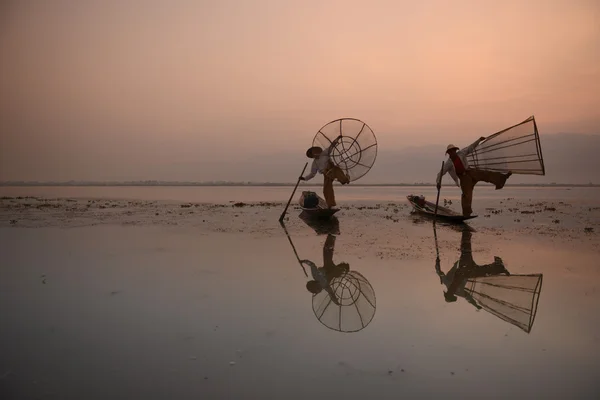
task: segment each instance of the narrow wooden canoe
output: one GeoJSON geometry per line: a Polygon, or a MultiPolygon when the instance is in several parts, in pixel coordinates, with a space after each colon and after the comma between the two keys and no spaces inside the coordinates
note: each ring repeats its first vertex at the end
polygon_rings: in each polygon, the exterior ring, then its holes
{"type": "MultiPolygon", "coordinates": [[[[444,221],[460,223],[466,220],[472,219],[477,217],[477,215],[473,215],[466,217],[461,214],[454,211],[448,208],[438,205],[437,218],[444,221]]],[[[435,217],[435,203],[430,202],[425,200],[423,204],[420,204],[417,200],[418,196],[412,195],[408,195],[407,198],[413,207],[414,211],[420,214],[430,217],[435,217]]]]}
{"type": "Polygon", "coordinates": [[[301,195],[299,200],[299,204],[304,213],[312,218],[324,219],[328,219],[341,209],[335,208],[328,208],[326,203],[324,199],[317,195],[319,202],[318,206],[314,208],[308,208],[304,207],[304,196],[311,192],[307,191],[303,191],[301,195]]]}

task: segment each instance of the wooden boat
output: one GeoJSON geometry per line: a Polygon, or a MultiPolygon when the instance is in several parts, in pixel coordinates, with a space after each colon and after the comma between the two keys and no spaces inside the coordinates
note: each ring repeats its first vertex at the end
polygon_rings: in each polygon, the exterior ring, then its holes
{"type": "MultiPolygon", "coordinates": [[[[413,207],[415,212],[433,218],[435,217],[435,203],[424,200],[424,197],[413,195],[408,195],[407,198],[413,207]],[[419,200],[420,197],[423,200],[419,200]]],[[[448,208],[438,205],[437,216],[438,219],[451,222],[461,223],[466,220],[472,219],[477,217],[477,215],[473,215],[466,217],[448,208]]]]}
{"type": "Polygon", "coordinates": [[[305,196],[312,192],[309,191],[303,191],[301,195],[299,200],[299,204],[304,213],[308,216],[312,218],[323,219],[328,219],[341,209],[335,208],[329,209],[324,199],[317,195],[319,202],[317,207],[312,208],[308,208],[304,207],[304,200],[305,196]]]}

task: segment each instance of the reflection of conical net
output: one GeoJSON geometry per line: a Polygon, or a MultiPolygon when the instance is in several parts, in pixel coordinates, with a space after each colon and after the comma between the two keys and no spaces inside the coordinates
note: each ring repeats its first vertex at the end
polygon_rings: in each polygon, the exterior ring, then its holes
{"type": "Polygon", "coordinates": [[[505,276],[499,275],[472,279],[468,281],[467,287],[465,289],[485,310],[502,319],[518,327],[528,333],[531,331],[535,318],[542,285],[542,274],[534,274],[530,275],[513,275],[505,276]]]}
{"type": "Polygon", "coordinates": [[[486,170],[505,172],[510,171],[515,174],[545,175],[545,171],[538,132],[534,117],[533,116],[519,124],[496,133],[486,138],[486,140],[477,147],[474,152],[468,155],[469,164],[476,168],[486,170]]]}
{"type": "Polygon", "coordinates": [[[371,321],[375,315],[376,303],[375,293],[373,288],[365,277],[355,271],[351,271],[339,277],[335,278],[330,282],[331,291],[324,290],[313,296],[312,301],[313,310],[319,321],[330,329],[342,332],[355,332],[364,329],[371,321]],[[331,292],[337,301],[333,301],[331,292]]]}
{"type": "Polygon", "coordinates": [[[333,121],[323,126],[315,136],[313,140],[313,146],[317,146],[324,149],[328,148],[331,144],[338,136],[342,135],[342,137],[331,151],[330,156],[331,161],[342,169],[349,177],[351,181],[355,181],[362,177],[370,170],[374,163],[377,155],[377,141],[374,133],[368,125],[360,120],[349,118],[344,118],[333,121]]]}

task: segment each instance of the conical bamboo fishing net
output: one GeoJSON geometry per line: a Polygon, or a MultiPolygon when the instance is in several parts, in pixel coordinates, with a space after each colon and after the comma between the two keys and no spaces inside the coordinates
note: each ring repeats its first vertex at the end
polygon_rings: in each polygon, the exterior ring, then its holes
{"type": "Polygon", "coordinates": [[[313,140],[313,146],[317,146],[325,149],[329,147],[340,134],[342,137],[332,149],[330,156],[331,161],[345,172],[351,181],[356,181],[365,175],[373,166],[377,156],[377,140],[373,131],[367,124],[357,119],[349,118],[343,118],[331,122],[322,127],[315,136],[313,140]]]}

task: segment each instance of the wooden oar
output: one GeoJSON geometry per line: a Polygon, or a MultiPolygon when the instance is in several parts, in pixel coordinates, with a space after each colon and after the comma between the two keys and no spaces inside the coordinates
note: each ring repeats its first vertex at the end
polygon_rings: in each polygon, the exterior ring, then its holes
{"type": "Polygon", "coordinates": [[[442,161],[442,164],[440,172],[440,178],[439,187],[438,187],[436,203],[434,215],[434,224],[437,219],[437,213],[439,201],[440,194],[441,188],[442,173],[445,161],[442,161]]]}
{"type": "Polygon", "coordinates": [[[292,200],[296,190],[299,184],[301,179],[300,179],[303,175],[306,168],[308,164],[308,162],[307,162],[304,167],[299,177],[296,185],[288,202],[286,206],[279,219],[279,222],[282,222],[286,213],[287,210],[292,200]]]}
{"type": "Polygon", "coordinates": [[[284,223],[280,221],[280,223],[285,232],[286,235],[290,244],[291,245],[298,262],[302,268],[304,273],[307,278],[308,276],[308,275],[305,268],[300,259],[295,247],[287,230],[284,223]]]}

